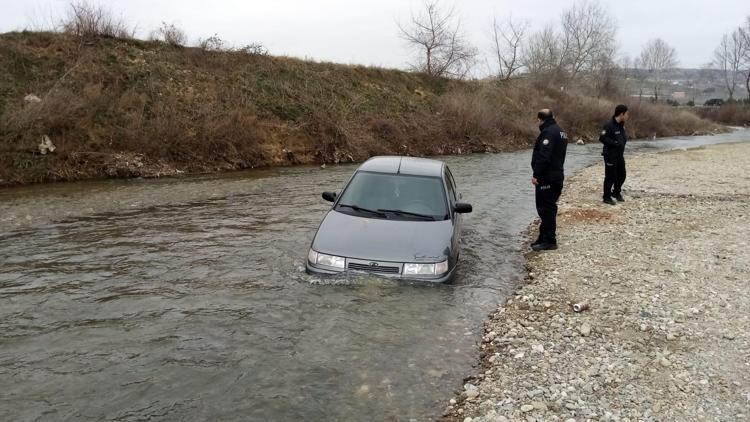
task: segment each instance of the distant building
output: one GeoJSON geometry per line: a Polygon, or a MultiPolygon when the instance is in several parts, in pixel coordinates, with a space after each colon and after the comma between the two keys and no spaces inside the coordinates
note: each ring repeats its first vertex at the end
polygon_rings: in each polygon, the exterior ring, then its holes
{"type": "Polygon", "coordinates": [[[675,99],[685,99],[686,97],[686,93],[682,91],[677,91],[672,93],[672,98],[675,99]]]}

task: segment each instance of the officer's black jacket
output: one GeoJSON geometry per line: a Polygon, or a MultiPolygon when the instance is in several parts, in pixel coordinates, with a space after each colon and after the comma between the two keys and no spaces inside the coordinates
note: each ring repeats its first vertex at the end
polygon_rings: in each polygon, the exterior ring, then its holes
{"type": "Polygon", "coordinates": [[[554,119],[552,118],[546,120],[539,126],[540,132],[535,144],[533,152],[531,165],[533,170],[533,175],[539,182],[542,185],[550,183],[562,183],[564,179],[564,164],[567,147],[567,136],[558,125],[554,119]]]}
{"type": "Polygon", "coordinates": [[[606,158],[617,158],[622,157],[624,153],[625,145],[628,141],[625,129],[624,124],[618,123],[613,117],[608,123],[604,125],[599,138],[599,141],[604,144],[602,154],[606,158]]]}

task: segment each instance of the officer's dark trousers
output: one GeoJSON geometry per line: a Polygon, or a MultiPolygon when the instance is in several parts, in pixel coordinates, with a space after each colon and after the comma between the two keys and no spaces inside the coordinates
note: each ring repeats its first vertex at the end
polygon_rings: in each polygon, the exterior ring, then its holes
{"type": "Polygon", "coordinates": [[[623,156],[618,156],[614,157],[604,157],[605,169],[605,175],[603,187],[603,198],[611,198],[613,194],[616,196],[621,194],[621,190],[626,178],[626,170],[625,161],[623,156]]]}
{"type": "Polygon", "coordinates": [[[539,229],[539,240],[554,243],[556,242],[556,220],[558,208],[557,203],[563,187],[563,183],[540,184],[536,185],[535,194],[536,206],[539,217],[541,221],[539,229]]]}

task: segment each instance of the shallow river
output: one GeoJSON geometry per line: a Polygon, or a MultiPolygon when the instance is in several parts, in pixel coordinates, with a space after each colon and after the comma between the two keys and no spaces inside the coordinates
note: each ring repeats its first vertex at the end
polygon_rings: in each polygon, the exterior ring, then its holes
{"type": "MultiPolygon", "coordinates": [[[[440,415],[451,395],[477,362],[482,320],[512,292],[522,276],[524,231],[535,216],[529,169],[530,151],[513,153],[447,157],[465,201],[473,203],[475,212],[466,216],[460,272],[454,284],[429,286],[392,282],[370,277],[328,280],[305,275],[303,268],[309,243],[327,207],[319,192],[339,189],[356,166],[300,167],[174,179],[105,181],[44,185],[0,190],[0,420],[429,420],[440,415]]],[[[630,150],[678,148],[749,139],[748,130],[719,136],[632,142],[630,150]]],[[[600,145],[570,145],[566,166],[569,172],[599,161],[600,145]]]]}

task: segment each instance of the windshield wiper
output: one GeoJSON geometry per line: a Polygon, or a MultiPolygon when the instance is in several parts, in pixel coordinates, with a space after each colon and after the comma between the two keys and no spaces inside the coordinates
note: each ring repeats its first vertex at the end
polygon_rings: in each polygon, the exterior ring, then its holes
{"type": "Polygon", "coordinates": [[[383,212],[378,210],[378,211],[360,207],[356,205],[350,204],[340,204],[337,206],[341,207],[345,207],[350,208],[358,212],[361,212],[373,214],[379,216],[383,218],[387,218],[387,215],[383,212]]]}
{"type": "Polygon", "coordinates": [[[421,218],[426,220],[435,221],[435,217],[431,215],[422,214],[416,213],[400,210],[378,209],[379,212],[384,213],[391,213],[410,216],[421,218]]]}

